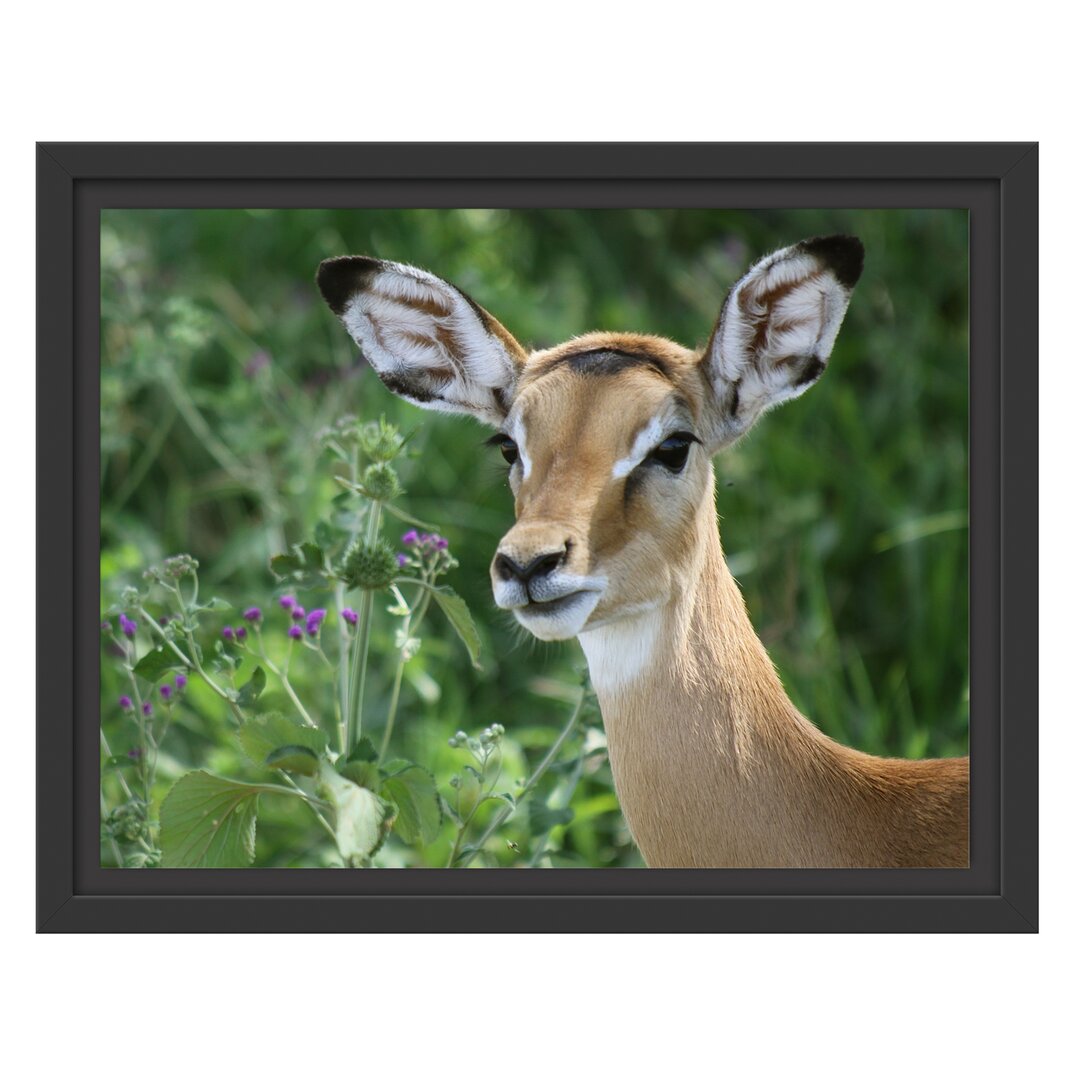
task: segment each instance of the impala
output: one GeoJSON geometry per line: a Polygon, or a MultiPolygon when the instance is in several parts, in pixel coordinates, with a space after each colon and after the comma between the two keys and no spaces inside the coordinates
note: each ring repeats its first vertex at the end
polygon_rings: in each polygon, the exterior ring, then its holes
{"type": "Polygon", "coordinates": [[[579,638],[604,719],[617,794],[635,841],[649,867],[782,867],[962,866],[968,863],[968,759],[910,761],[873,757],[831,741],[792,705],[750,621],[740,591],[725,562],[718,533],[711,456],[741,438],[765,411],[806,391],[823,374],[863,262],[863,244],[849,236],[808,239],[761,259],[731,288],[708,344],[698,352],[658,337],[629,333],[592,332],[552,348],[528,352],[500,323],[457,288],[422,269],[362,256],[331,258],[318,268],[319,290],[389,390],[422,407],[469,414],[498,429],[493,441],[508,463],[517,521],[499,544],[490,568],[495,602],[543,640],[579,638]]]}

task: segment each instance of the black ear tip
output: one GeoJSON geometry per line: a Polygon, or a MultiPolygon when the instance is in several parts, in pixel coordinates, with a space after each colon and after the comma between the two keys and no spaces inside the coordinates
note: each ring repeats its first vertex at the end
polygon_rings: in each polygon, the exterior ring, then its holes
{"type": "Polygon", "coordinates": [[[319,266],[316,277],[318,287],[327,304],[336,315],[342,315],[350,299],[365,287],[370,279],[379,269],[381,261],[365,256],[340,256],[324,260],[319,266]]]}
{"type": "Polygon", "coordinates": [[[829,267],[842,285],[849,289],[853,287],[859,279],[863,270],[865,251],[863,244],[856,236],[833,235],[808,239],[797,245],[803,250],[817,257],[829,267]]]}

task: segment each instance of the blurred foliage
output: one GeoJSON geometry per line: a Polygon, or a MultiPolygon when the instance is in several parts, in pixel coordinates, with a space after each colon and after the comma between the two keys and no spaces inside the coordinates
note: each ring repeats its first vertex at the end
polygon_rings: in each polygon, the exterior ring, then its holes
{"type": "MultiPolygon", "coordinates": [[[[487,433],[469,419],[419,411],[386,393],[317,294],[312,275],[330,254],[365,253],[424,266],[462,286],[524,342],[540,348],[593,328],[658,333],[691,345],[705,343],[728,286],[760,254],[811,235],[845,231],[862,237],[868,257],[826,376],[810,394],[767,417],[751,436],[716,460],[722,541],[756,624],[795,703],[831,736],[868,752],[915,757],[967,752],[967,220],[963,211],[474,210],[109,210],[102,213],[101,552],[103,609],[150,563],[179,550],[197,556],[207,596],[220,592],[238,605],[267,602],[274,589],[268,558],[307,536],[337,491],[315,434],[343,414],[389,418],[411,437],[399,470],[407,492],[402,505],[447,536],[461,565],[449,581],[467,600],[480,624],[484,670],[472,671],[451,633],[430,637],[407,667],[395,750],[446,774],[460,765],[447,740],[455,731],[503,723],[506,776],[523,777],[561,729],[584,667],[577,642],[542,645],[515,632],[490,599],[487,564],[513,513],[499,458],[481,445],[487,433]]],[[[595,753],[553,831],[558,865],[641,865],[617,808],[604,755],[595,753]]],[[[193,684],[161,755],[155,801],[186,770],[243,771],[223,704],[193,684]]],[[[309,865],[325,841],[314,823],[266,803],[256,838],[260,865],[309,865]]],[[[130,723],[115,704],[123,688],[112,664],[102,664],[102,724],[118,757],[131,745],[130,723]]],[[[390,691],[388,668],[375,664],[369,677],[373,716],[390,691]]],[[[315,665],[292,674],[318,700],[320,672],[315,665]]],[[[374,649],[392,650],[389,621],[376,625],[374,649]]],[[[595,726],[585,736],[603,746],[595,726]]]]}

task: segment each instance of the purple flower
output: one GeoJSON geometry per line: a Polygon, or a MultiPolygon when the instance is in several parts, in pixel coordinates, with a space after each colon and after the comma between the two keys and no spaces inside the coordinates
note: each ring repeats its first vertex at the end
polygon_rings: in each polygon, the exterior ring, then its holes
{"type": "Polygon", "coordinates": [[[132,699],[127,695],[121,695],[119,699],[119,704],[122,710],[131,710],[133,706],[132,699]]]}
{"type": "Polygon", "coordinates": [[[247,631],[245,627],[241,626],[235,629],[235,633],[237,640],[241,641],[245,639],[247,635],[247,631]]]}
{"type": "Polygon", "coordinates": [[[426,546],[430,545],[433,537],[429,534],[425,533],[420,535],[419,542],[422,546],[426,546]]]}
{"type": "Polygon", "coordinates": [[[419,543],[419,538],[415,529],[411,529],[401,536],[401,542],[406,545],[413,545],[419,543]]]}
{"type": "Polygon", "coordinates": [[[296,602],[295,598],[290,595],[283,595],[279,601],[280,606],[286,610],[290,610],[295,606],[296,602]]]}
{"type": "Polygon", "coordinates": [[[112,629],[111,623],[107,620],[103,620],[100,625],[101,631],[106,633],[110,633],[112,629]]]}
{"type": "Polygon", "coordinates": [[[131,760],[136,761],[140,760],[142,757],[142,752],[141,748],[135,747],[127,750],[127,755],[131,760]]]}
{"type": "Polygon", "coordinates": [[[356,626],[358,622],[358,614],[350,608],[345,608],[341,610],[341,617],[348,623],[353,626],[356,626]]]}
{"type": "Polygon", "coordinates": [[[144,716],[148,717],[152,715],[152,706],[149,701],[144,703],[142,707],[142,712],[144,716]]]}
{"type": "Polygon", "coordinates": [[[433,539],[435,548],[440,551],[447,550],[449,543],[446,538],[436,535],[433,539]]]}
{"type": "Polygon", "coordinates": [[[122,633],[129,638],[134,638],[137,628],[137,620],[131,620],[122,612],[119,617],[119,622],[122,633]]]}
{"type": "Polygon", "coordinates": [[[303,635],[302,629],[297,625],[289,626],[288,633],[288,637],[292,639],[300,639],[303,635]]]}
{"type": "Polygon", "coordinates": [[[163,699],[168,702],[171,697],[173,692],[172,687],[167,684],[161,686],[159,691],[163,699]]]}
{"type": "Polygon", "coordinates": [[[177,675],[174,681],[175,689],[179,692],[185,688],[188,682],[187,676],[181,673],[177,675]]]}
{"type": "Polygon", "coordinates": [[[407,555],[403,553],[398,553],[396,557],[398,566],[402,568],[406,566],[409,560],[407,555]]]}
{"type": "Polygon", "coordinates": [[[291,617],[298,622],[304,619],[306,614],[305,610],[301,605],[297,605],[292,608],[291,617]]]}
{"type": "Polygon", "coordinates": [[[230,626],[225,626],[222,630],[222,637],[228,641],[232,641],[234,637],[234,629],[230,626]]]}
{"type": "Polygon", "coordinates": [[[244,619],[250,622],[256,622],[260,620],[262,616],[261,610],[258,606],[253,606],[244,611],[243,616],[244,619]]]}
{"type": "Polygon", "coordinates": [[[326,609],[314,609],[307,615],[306,626],[307,631],[310,636],[317,636],[319,632],[321,622],[325,619],[326,613],[326,609]]]}

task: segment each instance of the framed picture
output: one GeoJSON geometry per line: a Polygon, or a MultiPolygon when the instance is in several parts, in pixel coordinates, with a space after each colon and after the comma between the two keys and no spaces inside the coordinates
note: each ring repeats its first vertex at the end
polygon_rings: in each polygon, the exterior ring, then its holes
{"type": "Polygon", "coordinates": [[[70,646],[52,618],[39,621],[39,930],[1033,931],[1037,920],[1035,564],[1037,148],[1034,144],[730,145],[171,145],[47,144],[38,147],[39,611],[72,610],[70,646]]]}

